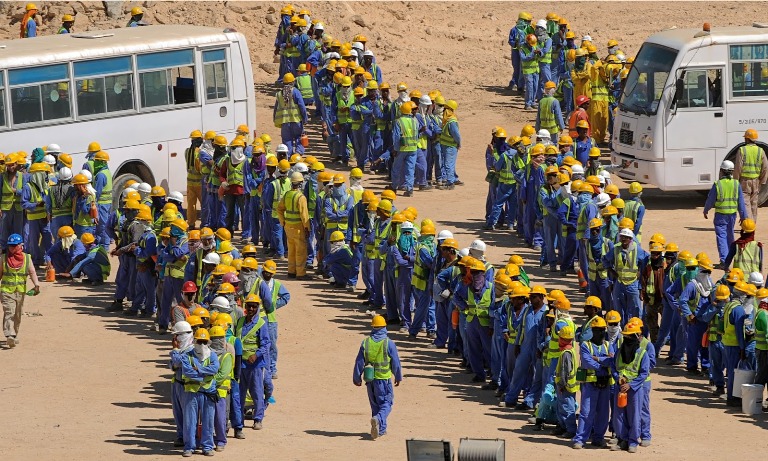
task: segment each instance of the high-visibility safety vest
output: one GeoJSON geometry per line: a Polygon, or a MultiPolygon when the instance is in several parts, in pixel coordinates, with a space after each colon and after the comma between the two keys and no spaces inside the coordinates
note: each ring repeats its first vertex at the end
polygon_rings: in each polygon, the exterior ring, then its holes
{"type": "Polygon", "coordinates": [[[638,271],[637,256],[637,246],[633,243],[631,243],[632,247],[626,254],[626,258],[625,258],[621,249],[614,249],[615,268],[618,275],[618,281],[625,285],[629,285],[633,283],[637,280],[638,271]]]}
{"type": "Polygon", "coordinates": [[[639,200],[626,200],[625,205],[623,216],[632,219],[633,223],[637,223],[637,220],[640,207],[643,203],[639,200]]]}
{"type": "Polygon", "coordinates": [[[539,103],[539,117],[541,128],[546,129],[552,134],[559,133],[560,129],[555,118],[553,107],[553,103],[557,100],[552,96],[544,96],[539,103]]]}
{"type": "Polygon", "coordinates": [[[740,269],[746,274],[753,272],[760,272],[760,248],[757,242],[751,241],[743,245],[743,249],[740,245],[736,245],[736,252],[733,261],[733,267],[740,269]]]}
{"type": "Polygon", "coordinates": [[[576,380],[577,360],[577,355],[573,348],[562,350],[556,366],[555,383],[563,385],[568,393],[575,393],[579,390],[580,386],[576,380]],[[572,367],[567,378],[567,382],[563,383],[560,376],[562,369],[562,354],[570,354],[572,361],[572,367]]]}
{"type": "Polygon", "coordinates": [[[3,274],[0,286],[0,291],[7,293],[26,293],[26,283],[29,267],[32,267],[31,255],[25,253],[24,257],[24,261],[20,267],[15,269],[10,267],[8,264],[6,255],[3,256],[3,274]]]}
{"type": "Polygon", "coordinates": [[[277,219],[279,215],[277,210],[279,202],[280,202],[287,191],[290,190],[290,179],[286,177],[282,178],[274,178],[273,183],[274,191],[272,203],[272,211],[271,213],[273,218],[277,219]]]}
{"type": "MultiPolygon", "coordinates": [[[[3,178],[3,184],[0,199],[0,210],[5,211],[10,211],[12,206],[15,211],[22,211],[20,196],[15,194],[9,180],[9,175],[5,174],[3,178]]],[[[15,178],[15,187],[17,191],[21,192],[23,185],[23,174],[17,171],[15,178]]]]}
{"type": "MultiPolygon", "coordinates": [[[[384,118],[376,118],[375,121],[376,131],[383,131],[387,129],[388,124],[388,120],[384,118]]],[[[377,104],[379,109],[382,114],[384,114],[384,103],[380,100],[378,100],[374,102],[377,104]]]]}
{"type": "MultiPolygon", "coordinates": [[[[647,351],[647,345],[649,344],[649,340],[645,338],[642,338],[634,357],[633,361],[627,364],[623,363],[620,352],[616,354],[618,356],[617,365],[618,375],[625,377],[627,381],[631,381],[639,375],[639,368],[643,357],[647,351]]],[[[623,339],[622,335],[618,340],[617,345],[617,351],[620,350],[623,339]]],[[[647,382],[651,381],[650,374],[645,380],[647,382]]]]}
{"type": "MultiPolygon", "coordinates": [[[[514,327],[515,316],[514,309],[509,309],[507,313],[507,334],[508,338],[507,340],[508,344],[513,344],[516,342],[518,334],[518,328],[514,327]]],[[[521,338],[525,330],[525,326],[524,324],[526,313],[525,309],[520,313],[523,317],[523,321],[520,327],[521,338]]]]}
{"type": "Polygon", "coordinates": [[[489,326],[491,321],[489,311],[492,300],[493,287],[490,284],[489,287],[484,290],[479,300],[476,297],[473,291],[469,289],[467,291],[467,308],[465,312],[467,316],[467,322],[471,322],[477,315],[480,324],[485,327],[489,326]]]}
{"type": "Polygon", "coordinates": [[[100,174],[104,175],[106,179],[106,183],[103,188],[97,202],[98,205],[112,205],[113,196],[112,195],[113,183],[112,172],[105,167],[95,174],[93,179],[100,174]]]}
{"type": "MultiPolygon", "coordinates": [[[[426,150],[428,146],[428,139],[426,133],[426,131],[419,133],[418,136],[417,148],[421,150],[426,150]]],[[[424,116],[423,119],[425,126],[426,126],[428,122],[427,121],[426,116],[424,116]]],[[[417,127],[418,125],[418,119],[417,121],[417,127]]],[[[417,131],[418,133],[418,128],[417,131]]]]}
{"type": "MultiPolygon", "coordinates": [[[[602,356],[608,356],[609,350],[609,343],[604,340],[602,344],[595,346],[591,341],[587,341],[586,344],[591,356],[598,356],[602,351],[602,356]]],[[[592,382],[597,382],[596,370],[588,369],[587,368],[585,382],[589,383],[592,382]]],[[[614,378],[610,377],[611,384],[613,384],[613,379],[614,378]]]]}
{"type": "MultiPolygon", "coordinates": [[[[69,193],[67,197],[66,196],[60,204],[57,200],[57,194],[53,193],[53,190],[49,190],[51,200],[52,210],[52,217],[56,217],[67,216],[72,217],[73,201],[73,194],[69,193]]],[[[52,188],[63,188],[62,185],[56,185],[52,188]]]]}
{"type": "MultiPolygon", "coordinates": [[[[551,56],[552,54],[552,48],[550,45],[550,50],[545,54],[544,54],[540,57],[539,58],[539,64],[551,64],[552,60],[551,56]]],[[[541,49],[545,48],[543,47],[545,46],[540,46],[541,49]]]]}
{"type": "Polygon", "coordinates": [[[381,253],[379,249],[382,241],[386,239],[389,233],[391,225],[391,221],[387,221],[386,225],[382,229],[378,221],[376,221],[373,226],[374,234],[374,240],[373,244],[366,245],[366,256],[370,259],[378,259],[383,260],[386,258],[386,254],[381,253]]]}
{"type": "Polygon", "coordinates": [[[202,178],[201,167],[199,159],[199,148],[192,149],[191,147],[185,150],[185,158],[187,169],[187,185],[201,185],[202,178]]]}
{"type": "Polygon", "coordinates": [[[586,235],[588,224],[586,216],[586,211],[588,204],[587,202],[579,211],[579,214],[577,220],[577,228],[576,233],[579,240],[586,238],[586,235]]]}
{"type": "MultiPolygon", "coordinates": [[[[78,207],[75,213],[73,221],[74,224],[86,227],[93,225],[93,219],[91,216],[89,211],[84,212],[78,207]]],[[[90,210],[91,205],[95,202],[95,198],[91,195],[86,192],[85,199],[87,207],[86,208],[90,210]]],[[[77,207],[77,203],[74,200],[73,206],[77,207]]]]}
{"type": "Polygon", "coordinates": [[[765,325],[768,324],[768,311],[761,309],[756,309],[754,325],[755,325],[755,348],[758,350],[768,350],[768,333],[765,329],[761,329],[758,326],[758,321],[763,324],[762,328],[765,328],[765,325]]]}
{"type": "Polygon", "coordinates": [[[354,96],[351,91],[346,101],[343,97],[341,90],[336,92],[337,108],[337,120],[339,124],[345,124],[351,122],[351,117],[349,109],[355,102],[354,96]]]}
{"type": "Polygon", "coordinates": [[[695,295],[691,298],[688,301],[688,306],[691,313],[695,314],[698,309],[699,304],[700,302],[701,296],[698,290],[696,290],[695,295]]]}
{"type": "Polygon", "coordinates": [[[299,205],[299,200],[303,195],[301,191],[293,189],[287,192],[286,192],[283,198],[285,208],[284,215],[284,221],[286,226],[291,225],[297,227],[301,227],[302,223],[299,205]]]}
{"type": "Polygon", "coordinates": [[[202,261],[208,253],[204,248],[197,249],[195,254],[196,268],[196,272],[195,281],[196,285],[202,289],[203,285],[202,286],[203,276],[203,270],[204,264],[202,261]]]}
{"type": "Polygon", "coordinates": [[[453,123],[458,126],[458,122],[455,116],[450,116],[442,125],[442,129],[440,134],[438,137],[438,141],[441,145],[451,147],[457,147],[458,143],[449,132],[449,126],[453,123]]]}
{"type": "Polygon", "coordinates": [[[735,214],[738,210],[738,203],[739,183],[735,179],[729,178],[723,178],[715,182],[717,196],[715,204],[715,209],[716,213],[725,214],[735,214]]]}
{"type": "MultiPolygon", "coordinates": [[[[185,267],[189,256],[185,255],[173,262],[167,263],[166,266],[169,272],[168,273],[172,278],[179,279],[183,279],[184,277],[185,267]]],[[[187,243],[188,239],[185,235],[184,237],[179,240],[177,244],[180,247],[187,243]]]]}
{"type": "Polygon", "coordinates": [[[221,381],[217,381],[216,386],[218,394],[220,398],[226,398],[231,386],[231,382],[234,377],[234,356],[229,352],[225,352],[219,359],[219,373],[220,371],[229,367],[229,372],[225,375],[221,376],[221,381]]]}
{"type": "Polygon", "coordinates": [[[712,318],[709,323],[707,332],[710,343],[718,341],[721,341],[722,337],[721,333],[723,329],[722,312],[718,312],[712,318]]]}
{"type": "Polygon", "coordinates": [[[251,356],[255,355],[260,346],[260,340],[258,335],[258,331],[265,323],[264,318],[260,317],[259,318],[255,326],[244,336],[242,335],[242,331],[245,324],[246,317],[241,317],[236,322],[235,335],[241,339],[243,349],[242,360],[247,361],[251,356]]]}
{"type": "MultiPolygon", "coordinates": [[[[539,72],[539,59],[535,57],[529,61],[521,61],[522,65],[522,73],[525,75],[530,74],[534,74],[539,72]]],[[[523,54],[528,55],[535,49],[524,43],[521,48],[523,54]]]]}
{"type": "Polygon", "coordinates": [[[418,147],[418,122],[413,116],[401,116],[396,120],[396,124],[400,127],[400,145],[393,147],[399,152],[415,152],[418,147]]]}
{"type": "Polygon", "coordinates": [[[434,257],[436,252],[435,246],[421,243],[418,243],[415,248],[416,257],[415,259],[411,284],[412,283],[413,287],[422,291],[426,291],[427,287],[427,281],[430,271],[430,267],[422,263],[421,258],[421,249],[425,249],[430,255],[434,257]]]}
{"type": "Polygon", "coordinates": [[[373,338],[369,337],[362,341],[364,359],[365,363],[374,366],[374,379],[389,380],[392,376],[390,361],[390,357],[388,353],[388,337],[377,342],[373,338]]]}
{"type": "MultiPolygon", "coordinates": [[[[105,248],[101,245],[97,245],[89,251],[88,254],[92,254],[97,253],[101,254],[105,261],[109,261],[109,255],[105,248]]],[[[106,280],[109,276],[111,270],[111,266],[109,264],[105,264],[97,263],[101,269],[102,277],[106,280]]]]}
{"type": "MultiPolygon", "coordinates": [[[[326,224],[325,225],[326,231],[330,231],[339,230],[345,232],[348,228],[348,220],[343,218],[341,222],[335,222],[326,220],[326,224]]],[[[334,199],[330,199],[334,212],[338,213],[340,212],[344,213],[348,211],[347,207],[347,203],[346,199],[342,205],[338,205],[334,199]]]]}
{"type": "MultiPolygon", "coordinates": [[[[566,212],[565,214],[566,218],[566,222],[570,221],[570,215],[572,208],[572,206],[574,199],[569,197],[570,198],[565,199],[563,203],[565,204],[566,208],[566,212]]],[[[567,225],[561,225],[561,237],[567,237],[569,232],[567,225]]]]}
{"type": "Polygon", "coordinates": [[[592,96],[592,100],[597,101],[603,101],[607,102],[609,98],[608,86],[607,86],[605,81],[599,74],[598,70],[594,69],[594,78],[590,80],[591,86],[592,96]]]}
{"type": "MultiPolygon", "coordinates": [[[[276,314],[277,310],[276,306],[278,299],[279,291],[282,284],[278,281],[273,279],[273,286],[271,292],[271,299],[272,305],[274,309],[271,313],[267,313],[263,308],[261,311],[261,317],[266,318],[269,323],[276,323],[276,314]]],[[[263,280],[261,278],[257,278],[257,281],[252,285],[251,290],[254,294],[258,291],[260,285],[263,280]]]]}
{"type": "MultiPolygon", "coordinates": [[[[214,376],[215,375],[211,375],[204,377],[202,383],[197,381],[189,380],[182,372],[182,380],[185,392],[190,392],[192,393],[200,391],[201,389],[205,390],[209,390],[215,387],[214,376]]],[[[204,367],[210,365],[210,357],[203,360],[202,364],[204,367]]],[[[188,355],[188,359],[191,365],[194,365],[192,357],[188,355]]]]}
{"type": "Polygon", "coordinates": [[[556,319],[551,330],[550,341],[548,346],[547,357],[548,360],[555,359],[559,358],[561,352],[559,349],[559,333],[555,329],[557,322],[561,320],[566,322],[567,326],[569,326],[574,332],[576,329],[574,322],[569,318],[563,318],[561,319],[556,319]]]}
{"type": "Polygon", "coordinates": [[[498,172],[498,178],[499,184],[505,184],[512,185],[517,183],[513,169],[516,166],[518,170],[525,166],[525,160],[518,155],[511,156],[503,153],[504,165],[502,170],[498,172]]]}
{"type": "Polygon", "coordinates": [[[731,301],[725,305],[723,316],[723,327],[722,344],[726,346],[739,347],[735,326],[730,319],[730,315],[735,307],[741,304],[737,301],[731,301]]]}
{"type": "Polygon", "coordinates": [[[227,171],[227,182],[230,186],[235,185],[243,186],[244,182],[244,178],[243,169],[244,161],[236,165],[232,164],[231,160],[228,160],[227,171]]]}
{"type": "Polygon", "coordinates": [[[274,126],[279,127],[286,123],[297,123],[301,122],[301,116],[298,105],[294,100],[292,93],[286,102],[282,95],[282,91],[276,94],[276,109],[274,117],[274,126]]]}
{"type": "MultiPolygon", "coordinates": [[[[30,190],[30,202],[38,204],[42,201],[44,197],[48,194],[48,190],[39,191],[34,183],[30,182],[28,183],[30,190]]],[[[37,207],[31,210],[26,210],[26,215],[28,220],[34,220],[46,218],[47,212],[45,207],[37,207]]]]}
{"type": "Polygon", "coordinates": [[[755,144],[747,144],[739,148],[740,155],[742,156],[742,162],[741,179],[755,179],[759,177],[762,165],[762,149],[755,144]]]}
{"type": "MultiPolygon", "coordinates": [[[[598,261],[595,261],[591,245],[588,242],[586,250],[588,262],[588,278],[592,281],[596,281],[598,276],[603,280],[608,279],[607,269],[603,267],[602,260],[598,261]]],[[[609,239],[602,237],[601,256],[604,256],[609,250],[609,239]]]]}
{"type": "Polygon", "coordinates": [[[313,92],[311,78],[310,74],[302,74],[295,78],[296,87],[300,92],[302,96],[305,100],[313,98],[313,92]]]}
{"type": "Polygon", "coordinates": [[[219,177],[219,173],[222,166],[227,159],[227,155],[223,155],[219,158],[213,161],[213,167],[211,168],[208,176],[209,184],[214,187],[214,189],[210,191],[215,192],[215,188],[217,188],[221,185],[221,180],[219,177]]]}
{"type": "Polygon", "coordinates": [[[364,189],[351,189],[348,191],[352,194],[353,198],[355,204],[359,203],[362,198],[363,192],[364,194],[364,189]]]}

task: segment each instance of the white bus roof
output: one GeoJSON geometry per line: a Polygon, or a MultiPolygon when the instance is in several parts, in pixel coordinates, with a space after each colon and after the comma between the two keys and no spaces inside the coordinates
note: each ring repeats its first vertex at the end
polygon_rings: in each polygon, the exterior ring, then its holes
{"type": "Polygon", "coordinates": [[[0,41],[0,69],[31,66],[57,62],[154,51],[168,49],[229,43],[238,40],[237,32],[225,32],[223,28],[204,27],[188,25],[158,25],[83,32],[72,34],[51,35],[27,39],[17,39],[0,41]]]}
{"type": "Polygon", "coordinates": [[[768,43],[768,25],[761,25],[743,26],[717,27],[712,27],[709,35],[701,35],[702,29],[673,29],[667,30],[651,35],[647,41],[653,43],[669,47],[679,51],[687,44],[707,43],[707,45],[712,44],[721,44],[762,43],[768,43]],[[701,41],[709,37],[711,41],[701,41]]]}

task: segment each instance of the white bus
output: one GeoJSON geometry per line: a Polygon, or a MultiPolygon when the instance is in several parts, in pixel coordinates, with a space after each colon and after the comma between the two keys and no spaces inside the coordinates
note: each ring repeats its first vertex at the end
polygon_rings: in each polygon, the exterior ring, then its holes
{"type": "Polygon", "coordinates": [[[186,191],[186,170],[184,151],[189,145],[189,134],[193,129],[212,130],[231,138],[240,123],[255,128],[256,120],[253,75],[248,47],[244,36],[230,29],[180,25],[162,25],[87,32],[0,42],[0,152],[27,151],[53,143],[59,144],[63,151],[73,155],[75,174],[83,163],[89,142],[97,140],[110,157],[110,166],[115,178],[114,188],[119,191],[129,179],[162,185],[168,190],[186,191]]]}
{"type": "MultiPolygon", "coordinates": [[[[756,24],[751,27],[711,28],[706,23],[703,29],[678,29],[664,31],[651,36],[642,46],[629,73],[620,101],[612,138],[612,163],[623,165],[616,172],[622,179],[657,185],[661,190],[707,190],[718,177],[720,163],[725,159],[732,159],[743,142],[745,129],[757,129],[761,141],[768,141],[768,26],[756,24]]],[[[764,187],[760,195],[760,204],[768,200],[768,188],[764,187]]],[[[759,142],[767,152],[768,146],[759,142]]]]}

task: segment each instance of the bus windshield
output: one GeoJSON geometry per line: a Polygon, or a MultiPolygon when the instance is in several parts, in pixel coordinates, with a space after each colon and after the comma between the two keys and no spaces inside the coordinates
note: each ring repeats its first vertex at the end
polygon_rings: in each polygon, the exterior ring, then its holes
{"type": "Polygon", "coordinates": [[[626,81],[620,104],[620,109],[638,114],[652,115],[656,114],[661,96],[676,57],[677,51],[663,46],[651,43],[645,43],[639,52],[632,66],[626,81]]]}

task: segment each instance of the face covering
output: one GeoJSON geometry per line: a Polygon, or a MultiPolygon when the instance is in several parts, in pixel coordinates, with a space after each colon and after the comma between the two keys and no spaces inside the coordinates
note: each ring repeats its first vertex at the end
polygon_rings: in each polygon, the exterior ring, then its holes
{"type": "Polygon", "coordinates": [[[575,64],[575,69],[579,71],[583,70],[585,66],[587,58],[586,56],[582,56],[580,57],[576,57],[575,64]]]}
{"type": "Polygon", "coordinates": [[[483,287],[485,283],[485,272],[479,272],[471,274],[472,283],[472,287],[475,292],[480,291],[483,287]]]}
{"type": "Polygon", "coordinates": [[[590,200],[591,202],[592,194],[585,192],[579,194],[578,199],[579,204],[583,206],[584,205],[586,205],[590,200]]]}
{"type": "Polygon", "coordinates": [[[61,240],[62,244],[62,248],[67,251],[68,251],[73,244],[76,239],[77,239],[76,235],[74,235],[67,237],[63,237],[61,240]]]}
{"type": "Polygon", "coordinates": [[[373,222],[376,218],[376,212],[368,212],[367,214],[370,221],[373,222]]]}
{"type": "Polygon", "coordinates": [[[187,350],[192,347],[194,340],[192,331],[187,333],[183,333],[176,335],[179,346],[178,350],[183,351],[187,350]]]}
{"type": "Polygon", "coordinates": [[[331,253],[333,253],[343,248],[344,244],[343,240],[338,242],[332,242],[330,246],[331,253]]]}
{"type": "Polygon", "coordinates": [[[698,268],[696,267],[694,268],[686,268],[686,280],[689,281],[693,280],[697,277],[698,273],[698,268]]]}
{"type": "Polygon", "coordinates": [[[698,272],[695,278],[697,282],[701,285],[702,289],[708,292],[712,290],[713,284],[711,279],[708,273],[698,272]]]}
{"type": "Polygon", "coordinates": [[[621,331],[621,327],[619,325],[611,326],[613,325],[608,325],[606,330],[607,336],[606,334],[606,339],[610,342],[612,342],[617,338],[621,331]]]}
{"type": "Polygon", "coordinates": [[[592,337],[590,341],[594,344],[598,344],[598,345],[603,343],[605,335],[605,330],[601,328],[593,328],[592,331],[592,337]]]}
{"type": "Polygon", "coordinates": [[[209,358],[211,352],[209,346],[204,344],[200,344],[196,343],[194,346],[194,352],[199,360],[203,361],[209,358]]]}
{"type": "Polygon", "coordinates": [[[200,241],[188,241],[189,251],[190,249],[190,254],[195,253],[199,248],[200,250],[201,245],[200,241]]]}
{"type": "Polygon", "coordinates": [[[226,337],[217,337],[211,339],[210,345],[210,349],[214,352],[219,356],[223,355],[226,350],[226,337]]]}
{"type": "Polygon", "coordinates": [[[398,93],[398,100],[404,102],[409,100],[407,91],[401,91],[399,92],[398,93]]]}
{"type": "Polygon", "coordinates": [[[750,315],[751,315],[754,309],[755,298],[751,297],[749,297],[743,302],[743,306],[745,314],[750,315]]]}
{"type": "Polygon", "coordinates": [[[404,253],[409,253],[412,248],[414,244],[414,239],[411,233],[407,232],[402,232],[398,240],[398,246],[400,250],[404,253]]]}
{"type": "Polygon", "coordinates": [[[562,339],[564,338],[559,338],[558,340],[559,348],[562,349],[566,348],[571,342],[570,340],[562,339]]]}
{"type": "Polygon", "coordinates": [[[334,199],[342,199],[344,196],[344,191],[345,193],[343,186],[338,186],[340,187],[333,187],[331,194],[334,199]]]}
{"type": "Polygon", "coordinates": [[[206,250],[212,250],[215,245],[215,241],[216,240],[208,238],[210,239],[201,240],[201,247],[206,250]]]}

